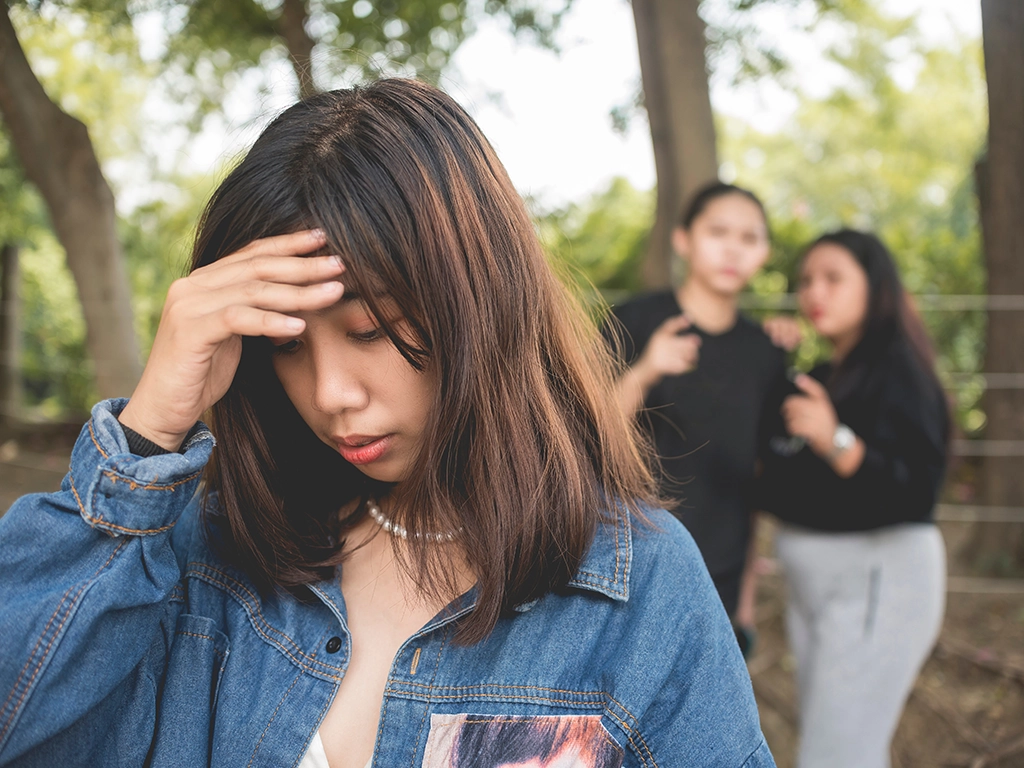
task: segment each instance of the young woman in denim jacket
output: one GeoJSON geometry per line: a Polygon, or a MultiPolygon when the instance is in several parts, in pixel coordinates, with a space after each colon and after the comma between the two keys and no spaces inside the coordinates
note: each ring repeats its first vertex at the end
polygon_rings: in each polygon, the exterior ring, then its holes
{"type": "Polygon", "coordinates": [[[479,128],[448,96],[415,81],[384,80],[367,87],[322,94],[295,105],[275,120],[214,194],[199,227],[190,275],[172,285],[144,375],[131,399],[100,402],[81,434],[59,493],[23,497],[0,521],[0,765],[9,766],[460,766],[771,766],[745,668],[700,556],[683,528],[657,507],[653,483],[628,422],[614,406],[612,368],[600,339],[549,270],[523,204],[479,128]],[[218,443],[198,419],[209,409],[218,443]]]}

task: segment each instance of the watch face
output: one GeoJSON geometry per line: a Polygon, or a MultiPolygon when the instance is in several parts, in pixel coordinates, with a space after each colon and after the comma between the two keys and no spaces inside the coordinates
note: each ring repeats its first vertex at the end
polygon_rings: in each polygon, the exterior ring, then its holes
{"type": "Polygon", "coordinates": [[[852,447],[856,439],[855,435],[849,427],[843,424],[839,424],[836,429],[833,438],[833,444],[835,448],[842,451],[852,447]]]}

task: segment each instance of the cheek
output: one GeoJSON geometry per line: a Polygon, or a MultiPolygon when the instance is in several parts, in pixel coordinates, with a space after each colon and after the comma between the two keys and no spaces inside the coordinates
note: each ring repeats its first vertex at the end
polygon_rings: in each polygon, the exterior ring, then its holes
{"type": "Polygon", "coordinates": [[[868,299],[866,286],[855,283],[847,285],[839,298],[841,302],[844,319],[851,325],[858,326],[862,324],[867,314],[868,299]]]}
{"type": "Polygon", "coordinates": [[[807,315],[809,310],[810,303],[808,286],[801,284],[797,289],[797,298],[798,306],[802,314],[807,315]]]}

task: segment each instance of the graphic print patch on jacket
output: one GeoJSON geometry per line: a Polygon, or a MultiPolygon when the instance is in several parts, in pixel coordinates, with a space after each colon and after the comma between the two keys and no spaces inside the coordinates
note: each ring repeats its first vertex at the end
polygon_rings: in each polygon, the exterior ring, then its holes
{"type": "Polygon", "coordinates": [[[603,726],[599,715],[541,716],[516,716],[463,714],[447,715],[433,714],[431,720],[422,768],[621,768],[624,756],[623,750],[603,726]]]}

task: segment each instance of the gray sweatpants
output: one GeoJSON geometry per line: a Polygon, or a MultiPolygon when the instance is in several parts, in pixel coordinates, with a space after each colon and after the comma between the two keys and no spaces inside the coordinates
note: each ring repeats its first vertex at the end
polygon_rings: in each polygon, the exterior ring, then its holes
{"type": "Polygon", "coordinates": [[[887,768],[890,763],[890,744],[906,700],[917,675],[938,637],[945,606],[945,550],[939,529],[929,524],[905,524],[868,532],[821,533],[784,525],[777,532],[776,547],[788,584],[787,629],[797,668],[801,733],[797,768],[887,768]]]}

